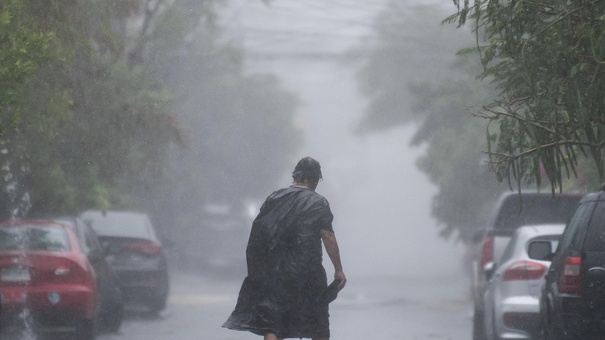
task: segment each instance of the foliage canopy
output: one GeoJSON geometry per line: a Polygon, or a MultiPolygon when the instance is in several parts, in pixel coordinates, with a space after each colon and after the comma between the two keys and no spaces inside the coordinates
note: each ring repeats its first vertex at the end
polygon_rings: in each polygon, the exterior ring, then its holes
{"type": "Polygon", "coordinates": [[[477,80],[474,74],[480,71],[480,65],[476,60],[455,56],[456,51],[473,43],[472,34],[441,24],[435,17],[435,9],[431,7],[410,8],[395,0],[378,20],[375,31],[377,42],[368,54],[369,58],[360,71],[358,79],[363,93],[367,95],[370,102],[358,127],[359,132],[379,131],[405,124],[414,124],[418,127],[410,144],[423,148],[423,154],[417,161],[418,168],[425,173],[438,190],[432,201],[432,215],[439,222],[443,236],[457,235],[463,238],[467,237],[485,220],[492,204],[506,187],[494,180],[485,162],[485,122],[472,116],[468,111],[471,107],[480,107],[495,95],[491,85],[477,80]]]}
{"type": "Polygon", "coordinates": [[[595,167],[598,180],[602,181],[605,174],[604,152],[605,142],[605,67],[605,1],[568,1],[476,0],[472,2],[453,0],[459,11],[445,20],[457,23],[461,26],[472,20],[478,46],[462,52],[478,52],[483,66],[482,77],[492,79],[499,91],[499,98],[475,114],[488,120],[490,125],[487,135],[489,162],[500,180],[516,181],[520,189],[521,183],[534,183],[539,186],[547,178],[553,190],[562,190],[566,178],[583,175],[578,171],[586,171],[583,158],[590,159],[595,167]]]}
{"type": "Polygon", "coordinates": [[[201,204],[198,200],[181,206],[181,197],[203,199],[222,188],[234,196],[258,193],[259,187],[277,179],[296,144],[298,134],[292,123],[297,101],[296,97],[281,88],[277,80],[267,75],[244,75],[241,53],[226,44],[219,43],[220,33],[215,24],[215,0],[158,0],[110,1],[99,0],[36,2],[21,0],[7,0],[0,4],[0,148],[0,173],[4,181],[0,183],[0,218],[12,216],[74,214],[89,208],[143,209],[173,222],[158,221],[159,225],[171,226],[179,222],[174,216],[191,215],[190,220],[195,221],[201,204]],[[247,175],[258,177],[253,186],[237,187],[247,175]],[[275,146],[269,158],[263,153],[265,144],[275,146]],[[232,162],[246,159],[248,168],[235,167],[232,162]]]}

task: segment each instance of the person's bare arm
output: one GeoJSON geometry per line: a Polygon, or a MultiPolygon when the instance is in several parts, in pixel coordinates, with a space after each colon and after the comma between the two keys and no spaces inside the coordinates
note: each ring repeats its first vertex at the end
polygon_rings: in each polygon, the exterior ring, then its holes
{"type": "Polygon", "coordinates": [[[324,246],[329,257],[334,267],[335,272],[333,277],[340,282],[339,288],[342,289],[345,285],[347,280],[342,267],[339,250],[338,244],[334,233],[321,229],[320,233],[324,246]]]}

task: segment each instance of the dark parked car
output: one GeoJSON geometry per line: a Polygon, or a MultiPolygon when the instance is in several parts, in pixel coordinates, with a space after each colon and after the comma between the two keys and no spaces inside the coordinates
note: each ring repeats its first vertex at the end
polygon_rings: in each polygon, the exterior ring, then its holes
{"type": "Polygon", "coordinates": [[[188,237],[183,241],[184,260],[195,268],[207,271],[218,271],[222,273],[234,273],[241,274],[246,272],[246,266],[245,251],[250,231],[252,220],[247,218],[242,211],[228,204],[207,204],[202,207],[199,220],[192,224],[187,231],[188,237]]]}
{"type": "Polygon", "coordinates": [[[543,330],[545,339],[605,339],[605,185],[600,192],[588,194],[581,201],[568,224],[554,253],[545,242],[532,242],[529,246],[529,254],[531,258],[543,260],[553,260],[546,275],[540,299],[540,311],[543,330]]]}
{"type": "Polygon", "coordinates": [[[582,196],[578,194],[567,193],[561,194],[530,192],[507,192],[502,195],[494,207],[490,216],[483,230],[481,230],[482,238],[472,260],[472,290],[474,302],[473,335],[473,340],[482,340],[486,339],[484,313],[484,295],[489,279],[501,258],[503,252],[515,231],[522,225],[555,224],[566,224],[582,196]]]}
{"type": "Polygon", "coordinates": [[[75,233],[79,242],[80,248],[86,255],[94,270],[97,283],[99,310],[97,325],[98,331],[114,333],[118,331],[122,324],[124,311],[124,303],[116,273],[106,259],[106,251],[101,245],[95,232],[79,218],[75,217],[63,217],[52,219],[70,227],[75,233]]]}
{"type": "Polygon", "coordinates": [[[74,231],[65,224],[47,220],[20,220],[0,223],[0,276],[1,314],[0,327],[4,336],[12,330],[40,333],[53,332],[72,333],[71,339],[93,339],[95,335],[95,325],[97,320],[98,302],[98,289],[94,270],[84,250],[80,246],[74,231]]]}
{"type": "Polygon", "coordinates": [[[167,260],[161,243],[147,214],[138,212],[126,211],[96,211],[91,210],[83,212],[80,216],[84,222],[92,227],[102,244],[107,250],[107,259],[117,274],[120,287],[126,302],[133,303],[141,303],[148,307],[152,312],[159,312],[165,308],[169,291],[169,277],[167,260]]]}

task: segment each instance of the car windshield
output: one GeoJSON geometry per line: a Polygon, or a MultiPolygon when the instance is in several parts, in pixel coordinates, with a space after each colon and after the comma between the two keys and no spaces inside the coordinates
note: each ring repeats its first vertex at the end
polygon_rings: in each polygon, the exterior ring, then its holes
{"type": "Polygon", "coordinates": [[[83,217],[84,221],[90,225],[99,237],[125,237],[151,239],[155,239],[155,237],[148,218],[143,214],[108,212],[104,214],[100,213],[92,213],[84,214],[83,217]]]}
{"type": "Polygon", "coordinates": [[[20,226],[16,227],[0,228],[0,251],[23,250],[55,251],[59,252],[66,251],[70,249],[68,238],[65,230],[59,228],[55,228],[28,226],[27,227],[20,226]]]}

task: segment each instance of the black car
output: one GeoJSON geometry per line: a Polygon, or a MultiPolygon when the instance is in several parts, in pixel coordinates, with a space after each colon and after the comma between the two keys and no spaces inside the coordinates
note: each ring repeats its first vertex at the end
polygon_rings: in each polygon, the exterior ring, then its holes
{"type": "Polygon", "coordinates": [[[540,309],[542,328],[544,339],[605,339],[605,186],[598,192],[589,194],[582,198],[572,218],[567,225],[557,248],[554,252],[546,242],[532,242],[529,246],[529,256],[535,259],[552,259],[551,266],[545,277],[545,284],[542,290],[540,300],[540,309]]]}
{"type": "Polygon", "coordinates": [[[101,245],[94,231],[80,219],[76,217],[59,217],[50,219],[68,226],[76,234],[80,248],[86,255],[95,272],[99,296],[99,312],[97,329],[102,332],[109,332],[113,333],[118,331],[122,324],[124,312],[124,304],[122,295],[116,274],[106,259],[106,252],[101,245]]]}
{"type": "Polygon", "coordinates": [[[147,214],[139,212],[127,211],[98,211],[90,210],[83,212],[80,216],[96,233],[101,243],[107,250],[107,260],[116,272],[120,286],[126,302],[134,304],[142,304],[146,306],[153,312],[159,312],[165,308],[169,291],[169,277],[167,260],[161,243],[147,214]]]}

